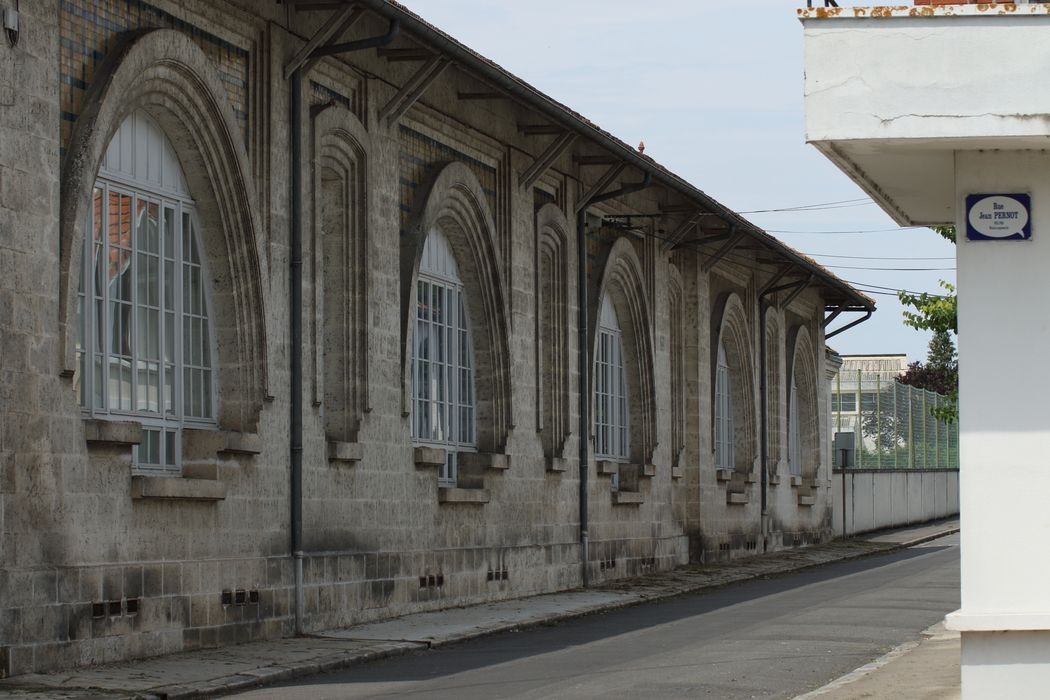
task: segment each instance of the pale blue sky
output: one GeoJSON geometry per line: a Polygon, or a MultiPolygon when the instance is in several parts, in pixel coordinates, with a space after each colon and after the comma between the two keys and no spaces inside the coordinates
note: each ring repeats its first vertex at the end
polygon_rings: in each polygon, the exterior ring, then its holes
{"type": "MultiPolygon", "coordinates": [[[[796,1],[715,2],[711,0],[529,0],[403,0],[410,8],[445,31],[632,145],[644,140],[647,154],[734,210],[742,212],[859,199],[864,193],[804,140],[802,97],[802,29],[795,15],[796,1]]],[[[954,282],[954,248],[927,229],[870,233],[781,233],[787,231],[844,231],[896,229],[896,225],[873,204],[815,211],[746,214],[748,218],[790,245],[829,266],[951,268],[945,271],[914,272],[832,269],[844,279],[870,285],[936,292],[938,278],[954,282]],[[950,258],[937,260],[855,260],[826,257],[822,255],[950,258]]],[[[877,296],[878,311],[870,320],[830,341],[839,352],[852,354],[906,352],[911,359],[925,359],[927,335],[903,326],[900,305],[893,296],[877,296]]]]}

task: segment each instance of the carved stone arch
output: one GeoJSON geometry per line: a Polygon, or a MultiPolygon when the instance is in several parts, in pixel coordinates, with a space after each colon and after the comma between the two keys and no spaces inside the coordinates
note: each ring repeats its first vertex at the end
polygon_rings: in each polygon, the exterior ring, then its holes
{"type": "Polygon", "coordinates": [[[481,184],[471,170],[463,163],[451,162],[438,169],[419,190],[423,193],[416,204],[408,230],[402,235],[400,260],[401,266],[402,390],[403,414],[410,413],[411,341],[416,283],[426,237],[434,229],[441,230],[452,248],[463,284],[465,297],[471,302],[467,311],[474,345],[478,449],[482,452],[504,452],[509,433],[513,428],[509,339],[509,305],[496,237],[496,229],[481,184]]]}
{"type": "Polygon", "coordinates": [[[541,435],[544,452],[548,460],[565,458],[566,443],[571,434],[569,407],[570,387],[570,370],[569,353],[571,333],[570,316],[570,251],[569,224],[560,208],[551,202],[536,211],[535,303],[536,307],[536,414],[537,430],[541,435]]]}
{"type": "Polygon", "coordinates": [[[668,328],[670,383],[668,395],[671,402],[671,457],[673,467],[683,467],[686,460],[687,428],[687,394],[688,386],[686,352],[686,334],[688,329],[684,281],[681,273],[675,264],[668,263],[668,328]]]}
{"type": "Polygon", "coordinates": [[[820,439],[820,415],[818,397],[818,382],[816,346],[813,341],[810,329],[805,325],[800,324],[791,328],[788,335],[789,360],[786,385],[789,392],[793,381],[797,390],[802,451],[802,473],[803,485],[811,487],[815,484],[821,462],[820,439]]]}
{"type": "Polygon", "coordinates": [[[364,126],[354,114],[340,104],[321,109],[313,117],[312,172],[303,180],[309,184],[308,198],[312,201],[314,305],[313,323],[314,353],[314,401],[324,405],[326,435],[329,441],[356,442],[363,415],[371,409],[368,388],[368,344],[369,208],[368,195],[370,138],[364,126]]]}
{"type": "Polygon", "coordinates": [[[94,181],[111,138],[128,115],[142,109],[159,125],[177,153],[203,228],[201,239],[212,278],[213,328],[217,336],[219,397],[218,418],[221,428],[253,432],[268,391],[264,290],[267,286],[258,238],[258,205],[247,178],[250,171],[246,151],[220,79],[205,54],[189,37],[175,30],[160,29],[124,34],[97,71],[72,134],[62,169],[60,224],[61,281],[59,305],[61,367],[66,374],[75,364],[76,306],[85,224],[94,181]]]}
{"type": "Polygon", "coordinates": [[[625,369],[630,409],[630,462],[641,464],[652,463],[657,448],[654,364],[654,346],[652,336],[651,312],[645,294],[645,278],[641,262],[634,248],[626,238],[620,238],[613,245],[607,257],[597,295],[589,300],[590,318],[594,319],[589,328],[589,362],[594,367],[597,339],[597,321],[601,304],[608,294],[620,324],[625,357],[630,361],[625,369]]]}
{"type": "MultiPolygon", "coordinates": [[[[731,382],[731,401],[733,410],[735,473],[744,478],[754,470],[757,456],[756,444],[757,432],[755,410],[755,354],[753,348],[751,327],[743,302],[738,294],[731,292],[722,295],[717,301],[712,315],[711,372],[711,406],[715,405],[714,393],[716,384],[715,374],[717,370],[719,344],[724,345],[731,382]]],[[[714,419],[714,411],[712,410],[712,427],[714,419]]]]}

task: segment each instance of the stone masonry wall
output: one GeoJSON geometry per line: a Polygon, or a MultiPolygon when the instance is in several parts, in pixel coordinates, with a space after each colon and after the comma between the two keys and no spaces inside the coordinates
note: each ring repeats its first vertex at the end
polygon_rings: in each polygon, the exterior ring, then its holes
{"type": "MultiPolygon", "coordinates": [[[[252,1],[39,0],[22,4],[19,44],[0,39],[0,677],[294,634],[289,481],[289,86],[282,68],[325,16],[252,1]],[[132,480],[131,461],[138,425],[84,417],[72,390],[69,334],[77,319],[68,291],[76,286],[76,193],[91,185],[99,164],[91,159],[131,109],[144,109],[169,132],[200,208],[217,297],[230,305],[214,310],[222,375],[246,378],[221,385],[219,430],[183,432],[184,478],[132,480]],[[100,75],[127,82],[99,89],[100,75]]],[[[509,99],[459,99],[489,88],[451,66],[397,122],[388,125],[380,112],[420,67],[420,61],[391,61],[370,50],[318,62],[306,80],[304,250],[304,522],[306,629],[317,630],[418,611],[561,590],[581,585],[575,203],[604,171],[574,157],[602,153],[581,139],[528,189],[517,183],[552,137],[525,134],[518,126],[542,123],[539,115],[509,99]],[[445,201],[456,205],[434,221],[462,221],[477,231],[449,232],[462,271],[484,294],[487,324],[475,324],[475,343],[491,321],[503,331],[488,340],[494,376],[478,375],[478,391],[501,423],[478,427],[492,442],[457,490],[440,491],[435,468],[419,465],[411,438],[403,290],[414,228],[445,201]],[[323,306],[336,276],[326,255],[322,170],[334,162],[352,173],[346,254],[359,262],[343,277],[351,319],[346,364],[354,399],[338,431],[326,417],[326,357],[332,338],[323,306]],[[544,220],[562,235],[559,306],[566,355],[553,384],[538,366],[537,212],[546,205],[544,220]],[[564,445],[545,448],[536,404],[545,386],[566,387],[556,398],[566,415],[564,445]],[[458,235],[484,246],[455,248],[458,235]]],[[[676,252],[684,319],[668,312],[671,251],[660,243],[656,224],[628,233],[597,217],[658,211],[672,193],[655,186],[591,210],[589,265],[591,306],[605,281],[631,313],[629,345],[638,387],[631,399],[639,455],[620,468],[624,496],[590,463],[590,575],[595,582],[827,539],[830,534],[827,425],[818,420],[819,463],[812,465],[812,503],[802,505],[786,473],[786,418],[780,421],[779,481],[769,486],[771,516],[763,522],[756,479],[741,474],[744,502],[730,503],[712,462],[712,305],[725,294],[737,295],[758,350],[756,291],[776,272],[744,249],[708,272],[689,249],[676,252]],[[682,461],[672,454],[669,339],[672,323],[682,323],[686,381],[682,461]]],[[[817,368],[817,415],[826,415],[821,291],[814,286],[778,313],[780,382],[786,381],[787,327],[808,327],[817,368]]],[[[387,23],[366,14],[348,32],[355,38],[382,33],[387,23]]],[[[757,417],[758,376],[737,377],[747,388],[757,417]]]]}

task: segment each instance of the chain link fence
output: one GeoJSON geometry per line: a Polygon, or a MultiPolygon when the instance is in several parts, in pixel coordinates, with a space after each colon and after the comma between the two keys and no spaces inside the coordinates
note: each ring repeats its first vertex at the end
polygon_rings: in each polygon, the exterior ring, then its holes
{"type": "MultiPolygon", "coordinates": [[[[841,371],[832,384],[831,415],[833,433],[852,432],[855,437],[855,458],[853,467],[871,469],[926,469],[959,467],[959,435],[957,422],[950,423],[933,417],[931,410],[945,400],[943,395],[901,384],[885,374],[841,371]]],[[[839,466],[839,457],[833,451],[833,464],[839,466]]]]}

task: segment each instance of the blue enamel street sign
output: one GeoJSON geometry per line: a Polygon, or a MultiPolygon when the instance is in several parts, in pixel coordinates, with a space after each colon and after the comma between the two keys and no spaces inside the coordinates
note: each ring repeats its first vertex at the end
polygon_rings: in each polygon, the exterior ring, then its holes
{"type": "Polygon", "coordinates": [[[1029,240],[1032,236],[1030,211],[1031,207],[1030,194],[974,194],[966,196],[966,235],[969,240],[1029,240]]]}

